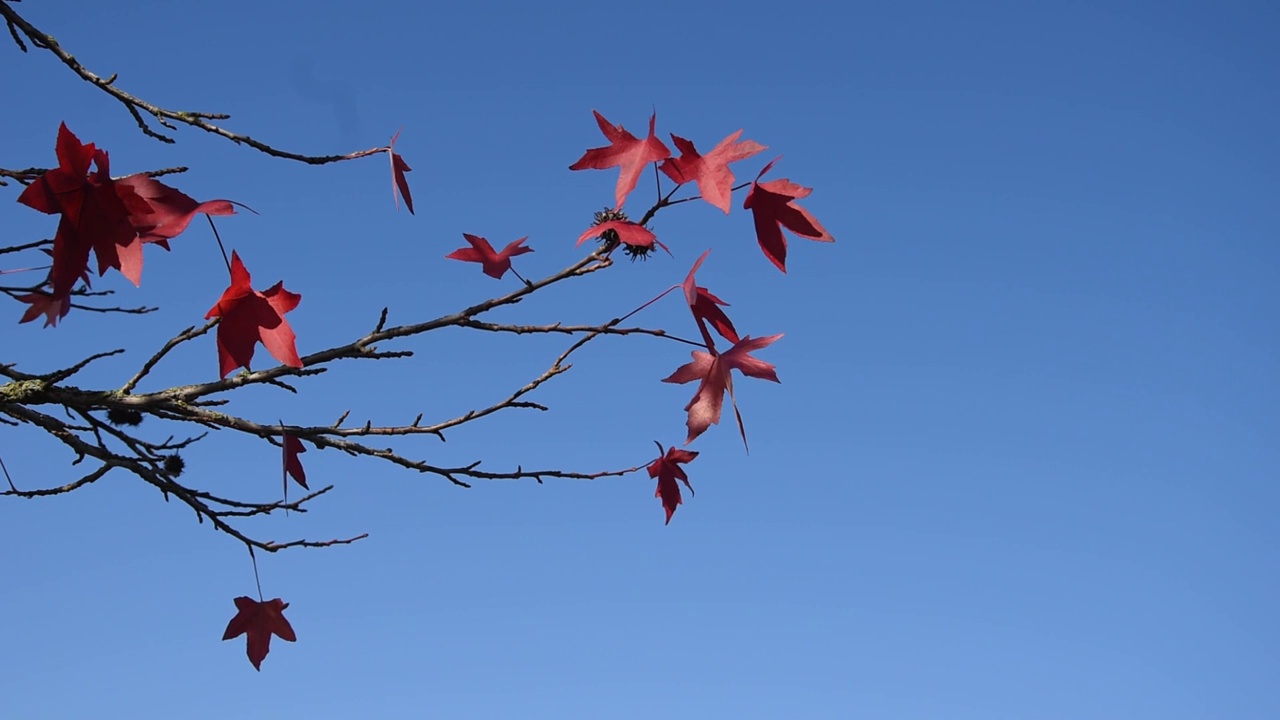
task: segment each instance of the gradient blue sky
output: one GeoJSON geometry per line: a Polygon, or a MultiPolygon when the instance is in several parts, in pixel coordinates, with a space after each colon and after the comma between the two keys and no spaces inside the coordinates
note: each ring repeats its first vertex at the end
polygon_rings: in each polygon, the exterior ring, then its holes
{"type": "MultiPolygon", "coordinates": [[[[652,226],[675,253],[558,290],[499,316],[499,320],[604,322],[679,281],[700,252],[715,248],[699,279],[724,299],[743,333],[787,335],[758,356],[777,364],[781,386],[747,379],[737,385],[753,448],[746,456],[730,424],[714,428],[692,446],[703,454],[688,467],[696,491],[666,528],[648,477],[459,487],[384,465],[313,451],[304,457],[313,483],[339,485],[310,512],[252,526],[266,537],[371,535],[357,546],[260,558],[265,594],[285,598],[299,643],[275,643],[260,675],[245,661],[243,641],[218,642],[238,595],[255,593],[245,550],[123,474],[63,499],[1,501],[0,688],[5,717],[880,718],[1272,718],[1280,716],[1278,327],[1280,194],[1277,85],[1279,12],[1273,3],[639,3],[229,2],[23,3],[17,7],[99,73],[118,72],[120,86],[168,106],[233,113],[229,126],[296,151],[341,152],[383,144],[399,127],[419,215],[394,212],[384,158],[317,169],[276,161],[185,130],[174,147],[140,138],[127,114],[43,53],[22,54],[0,39],[0,167],[50,164],[58,121],[111,151],[115,173],[185,163],[193,170],[173,183],[198,198],[231,197],[259,210],[219,223],[262,287],[281,278],[305,299],[291,316],[303,353],[358,336],[390,305],[393,322],[431,317],[510,286],[443,258],[469,231],[502,243],[526,234],[536,253],[516,259],[526,276],[546,275],[577,258],[572,239],[612,197],[616,171],[569,173],[566,166],[601,140],[590,110],[639,132],[655,107],[660,127],[708,147],[739,127],[771,150],[737,168],[748,180],[770,156],[785,155],[774,174],[816,188],[806,205],[838,239],[834,246],[794,240],[786,277],[761,257],[739,194],[729,218],[700,203],[664,210],[652,226]]],[[[432,460],[595,470],[648,462],[655,441],[680,442],[689,388],[657,382],[689,357],[683,345],[618,337],[589,347],[539,398],[551,413],[512,413],[403,450],[432,460]]],[[[296,396],[247,392],[236,407],[259,419],[327,423],[348,407],[359,421],[445,418],[525,382],[548,364],[566,343],[445,333],[412,341],[413,361],[340,366],[296,396]]],[[[117,385],[164,339],[201,318],[227,282],[212,237],[197,224],[167,254],[149,254],[141,290],[113,276],[100,283],[164,311],[142,319],[72,315],[57,330],[3,322],[5,358],[33,371],[125,343],[133,349],[83,378],[117,385]]],[[[190,481],[266,499],[279,489],[277,450],[222,434],[188,452],[190,481]]],[[[24,488],[70,479],[65,452],[7,427],[0,451],[24,488]]],[[[156,381],[199,382],[217,374],[209,337],[178,355],[156,381]]],[[[0,212],[9,244],[51,235],[54,222],[11,201],[0,212]]],[[[675,296],[637,317],[645,324],[695,333],[675,296]]],[[[643,209],[653,190],[647,175],[628,205],[643,209]]]]}

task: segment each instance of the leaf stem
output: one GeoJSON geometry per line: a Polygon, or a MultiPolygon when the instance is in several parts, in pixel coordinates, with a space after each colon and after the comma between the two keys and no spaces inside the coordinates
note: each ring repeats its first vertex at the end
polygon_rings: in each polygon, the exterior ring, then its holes
{"type": "Polygon", "coordinates": [[[246,544],[250,555],[258,594],[260,602],[265,602],[261,587],[258,566],[256,560],[256,555],[252,545],[246,544]]]}
{"type": "Polygon", "coordinates": [[[231,265],[223,243],[212,219],[212,216],[206,214],[206,217],[211,227],[229,273],[231,275],[231,265]]]}

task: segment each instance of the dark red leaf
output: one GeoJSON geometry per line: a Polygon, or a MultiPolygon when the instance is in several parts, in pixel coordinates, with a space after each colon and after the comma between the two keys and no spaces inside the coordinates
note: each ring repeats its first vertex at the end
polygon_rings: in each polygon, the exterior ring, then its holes
{"type": "Polygon", "coordinates": [[[784,178],[761,183],[758,179],[774,165],[775,159],[761,170],[744,201],[743,208],[752,210],[758,242],[765,255],[779,270],[786,272],[785,264],[787,249],[787,243],[782,231],[783,226],[800,237],[834,243],[834,239],[808,211],[794,204],[795,200],[807,197],[813,190],[799,185],[784,178]]]}
{"type": "Polygon", "coordinates": [[[285,290],[280,282],[263,292],[252,290],[250,275],[234,250],[231,265],[231,285],[225,290],[217,304],[206,314],[206,318],[220,317],[217,335],[221,378],[237,368],[248,369],[254,353],[256,343],[260,341],[271,355],[282,364],[292,367],[303,367],[296,349],[296,337],[284,315],[296,308],[302,296],[285,290]]]}
{"type": "Polygon", "coordinates": [[[184,231],[197,213],[222,216],[235,214],[233,204],[227,200],[214,200],[200,203],[178,190],[143,174],[136,174],[115,181],[116,187],[129,187],[148,204],[148,212],[131,214],[130,221],[142,241],[158,244],[169,250],[167,240],[175,237],[184,231]]]}
{"type": "Polygon", "coordinates": [[[69,311],[71,302],[69,294],[58,298],[43,292],[38,291],[30,294],[16,296],[15,299],[30,305],[20,320],[20,324],[29,322],[43,314],[46,318],[44,327],[56,326],[59,319],[66,316],[69,311]]]}
{"type": "Polygon", "coordinates": [[[445,256],[448,259],[481,263],[485,274],[499,280],[511,267],[511,257],[533,252],[532,248],[521,246],[528,236],[520,238],[506,245],[502,251],[496,252],[485,238],[464,233],[464,237],[472,247],[459,249],[445,256]]]}
{"type": "Polygon", "coordinates": [[[733,185],[734,177],[727,164],[751,157],[763,151],[767,147],[750,140],[737,142],[743,131],[739,130],[724,139],[707,155],[700,155],[692,142],[672,134],[673,143],[681,153],[681,157],[666,159],[659,168],[677,184],[696,182],[701,198],[728,214],[730,211],[731,189],[733,185]]]}
{"type": "Polygon", "coordinates": [[[406,206],[410,213],[414,214],[412,199],[409,187],[405,173],[410,172],[411,168],[400,154],[394,153],[394,145],[400,134],[398,130],[390,141],[387,151],[390,157],[393,180],[393,197],[398,205],[398,198],[402,194],[406,206]]]}
{"type": "Polygon", "coordinates": [[[662,382],[683,384],[698,380],[699,385],[694,397],[686,406],[688,435],[686,445],[704,432],[713,424],[718,424],[721,418],[724,394],[727,392],[733,405],[742,437],[746,446],[745,428],[737,411],[732,382],[731,371],[735,369],[747,376],[778,382],[775,366],[752,357],[750,353],[768,346],[780,338],[782,334],[753,339],[746,335],[725,353],[720,354],[692,351],[692,361],[680,367],[662,382]]]}
{"type": "Polygon", "coordinates": [[[288,642],[296,642],[295,632],[282,612],[289,606],[279,598],[259,603],[246,595],[233,599],[238,611],[229,623],[222,638],[225,641],[246,633],[246,653],[254,668],[260,671],[260,665],[269,653],[271,636],[274,635],[288,642]]]}
{"type": "Polygon", "coordinates": [[[300,439],[285,432],[282,437],[283,473],[286,494],[287,498],[287,487],[288,477],[292,477],[303,489],[308,489],[305,472],[299,457],[300,453],[307,451],[300,439]]]}
{"type": "Polygon", "coordinates": [[[92,144],[82,144],[64,124],[60,126],[57,147],[59,167],[49,170],[24,190],[17,200],[41,212],[61,215],[53,246],[52,294],[59,298],[68,294],[76,281],[85,271],[91,251],[97,256],[99,276],[112,267],[117,269],[136,285],[140,282],[142,266],[142,246],[130,218],[151,212],[150,204],[127,185],[119,186],[110,178],[109,155],[92,144]],[[92,173],[88,173],[91,161],[98,168],[92,173]]]}
{"type": "MultiPolygon", "coordinates": [[[[681,492],[677,480],[681,481],[693,493],[686,474],[679,464],[689,462],[698,456],[699,452],[680,449],[672,447],[650,464],[647,468],[650,477],[659,479],[655,496],[661,498],[666,515],[666,525],[669,523],[678,505],[682,504],[681,492]]],[[[659,443],[660,454],[663,448],[659,443]]]]}
{"type": "Polygon", "coordinates": [[[621,168],[615,192],[615,208],[620,210],[624,205],[627,195],[635,188],[640,174],[648,163],[663,160],[671,156],[670,150],[655,135],[656,112],[651,116],[648,136],[642,140],[636,137],[619,125],[610,124],[600,113],[592,110],[602,132],[610,142],[609,146],[590,149],[576,162],[570,166],[570,170],[621,168]]]}
{"type": "Polygon", "coordinates": [[[695,274],[710,253],[709,249],[696,261],[682,284],[684,295],[698,325],[700,331],[709,349],[714,349],[714,343],[707,328],[707,322],[723,337],[731,343],[736,343],[740,339],[731,321],[720,307],[729,305],[704,288],[696,285],[695,274]]]}

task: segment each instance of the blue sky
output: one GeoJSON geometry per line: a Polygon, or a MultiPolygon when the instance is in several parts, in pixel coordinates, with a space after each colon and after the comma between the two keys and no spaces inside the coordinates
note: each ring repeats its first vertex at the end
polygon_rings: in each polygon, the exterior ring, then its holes
{"type": "MultiPolygon", "coordinates": [[[[456,486],[384,465],[313,451],[304,456],[312,483],[338,485],[309,512],[251,526],[267,538],[371,536],[353,547],[259,557],[265,596],[285,598],[299,642],[275,642],[260,675],[245,661],[243,641],[218,642],[238,595],[255,593],[245,550],[123,474],[61,499],[0,501],[6,592],[0,594],[0,688],[8,717],[426,717],[1269,718],[1280,715],[1280,578],[1277,288],[1280,167],[1275,76],[1280,12],[1268,3],[1023,3],[766,4],[229,3],[149,3],[16,6],[95,70],[163,106],[233,113],[228,126],[295,151],[342,152],[384,144],[398,128],[419,214],[394,211],[385,158],[314,168],[277,161],[186,130],[171,147],[140,137],[124,109],[76,80],[50,56],[0,44],[0,167],[50,164],[58,122],[109,150],[117,174],[183,163],[193,169],[172,183],[198,198],[230,197],[258,209],[218,224],[263,287],[282,278],[304,301],[290,317],[304,353],[362,335],[387,305],[394,323],[429,318],[515,285],[442,258],[472,232],[502,244],[525,234],[536,251],[515,261],[525,276],[545,276],[578,258],[572,240],[612,198],[616,172],[568,172],[584,149],[602,144],[591,109],[639,133],[648,117],[706,149],[737,128],[771,149],[735,167],[742,180],[782,153],[774,174],[816,189],[803,204],[837,237],[834,246],[793,238],[785,277],[762,258],[738,194],[729,218],[698,202],[663,210],[652,226],[674,252],[547,293],[496,318],[513,322],[604,322],[678,281],[704,249],[714,248],[698,279],[726,300],[741,332],[787,335],[758,356],[777,365],[781,385],[745,379],[736,386],[753,447],[746,456],[730,423],[699,437],[689,473],[696,491],[666,528],[649,478],[456,486]]],[[[681,438],[689,388],[657,382],[689,358],[686,347],[649,338],[614,338],[591,345],[537,398],[552,411],[510,415],[400,448],[418,457],[591,471],[640,464],[681,438]]],[[[302,384],[302,394],[246,392],[235,407],[248,416],[293,423],[450,417],[541,373],[567,343],[448,332],[408,341],[414,360],[345,365],[302,384]]],[[[120,384],[158,344],[202,317],[226,285],[225,270],[207,229],[194,224],[168,254],[149,254],[141,288],[105,278],[126,300],[164,308],[142,319],[73,314],[56,330],[9,323],[4,360],[33,371],[118,345],[131,351],[86,374],[82,383],[120,384]]],[[[268,500],[278,489],[278,450],[222,433],[188,452],[188,481],[268,500]]],[[[0,451],[22,487],[65,483],[69,458],[30,432],[4,428],[0,451]]],[[[183,384],[216,376],[216,350],[209,337],[178,354],[155,380],[183,384]]],[[[0,214],[11,243],[50,236],[54,222],[9,200],[0,214]]],[[[676,296],[636,316],[642,324],[697,334],[676,296]]],[[[653,191],[647,174],[627,206],[646,207],[653,191]]]]}

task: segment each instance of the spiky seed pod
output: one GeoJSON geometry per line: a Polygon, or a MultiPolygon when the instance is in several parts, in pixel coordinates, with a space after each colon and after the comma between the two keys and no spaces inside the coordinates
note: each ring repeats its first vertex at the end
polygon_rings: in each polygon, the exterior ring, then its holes
{"type": "MultiPolygon", "coordinates": [[[[593,226],[616,220],[628,221],[629,219],[625,212],[606,207],[600,211],[595,212],[593,216],[593,226]]],[[[620,241],[618,234],[612,230],[606,230],[598,238],[607,246],[611,248],[617,245],[620,241]]]]}
{"type": "Polygon", "coordinates": [[[650,254],[654,249],[655,246],[638,246],[623,244],[623,251],[629,258],[633,262],[638,259],[643,260],[647,260],[650,254]]]}
{"type": "Polygon", "coordinates": [[[181,475],[185,468],[185,461],[179,454],[175,453],[165,457],[163,464],[164,469],[167,474],[175,478],[181,475]]]}
{"type": "Polygon", "coordinates": [[[140,425],[143,419],[143,414],[137,410],[126,408],[109,408],[107,411],[107,419],[112,425],[134,427],[140,425]]]}

